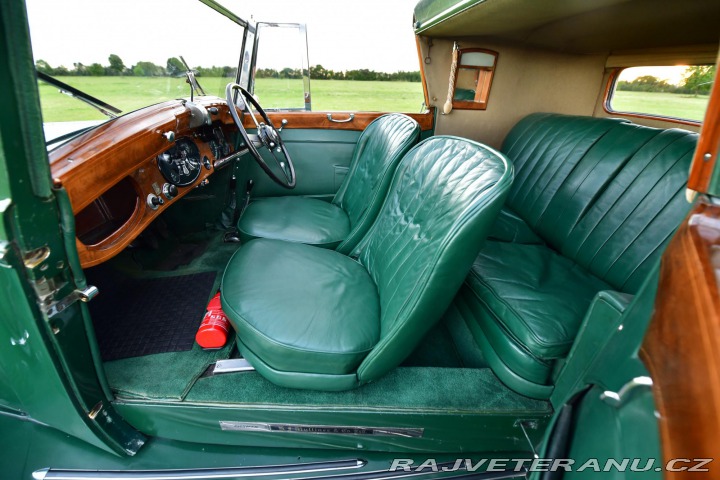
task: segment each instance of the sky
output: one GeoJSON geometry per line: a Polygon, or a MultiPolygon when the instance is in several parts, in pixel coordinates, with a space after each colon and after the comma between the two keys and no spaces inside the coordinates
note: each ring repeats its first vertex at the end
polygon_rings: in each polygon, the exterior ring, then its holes
{"type": "Polygon", "coordinates": [[[660,80],[664,80],[671,84],[679,85],[683,83],[685,70],[686,70],[687,66],[664,66],[662,67],[634,67],[630,69],[623,70],[620,77],[620,80],[624,80],[631,81],[639,77],[648,75],[656,77],[660,80]]]}
{"type": "MultiPolygon", "coordinates": [[[[74,62],[108,64],[107,57],[112,53],[119,55],[127,66],[143,61],[150,61],[164,66],[168,57],[183,55],[191,66],[236,65],[239,54],[240,27],[196,0],[26,0],[35,60],[42,59],[54,67],[61,65],[71,68],[74,62]]],[[[343,70],[363,68],[387,72],[419,70],[419,65],[412,27],[413,8],[418,0],[269,0],[263,1],[221,0],[222,4],[244,19],[272,22],[303,22],[307,24],[310,65],[323,65],[326,69],[343,70]]],[[[263,47],[298,52],[297,35],[274,41],[268,34],[263,47]]],[[[273,68],[289,66],[297,69],[299,65],[274,65],[273,68]]],[[[276,63],[290,61],[280,58],[276,63]]]]}

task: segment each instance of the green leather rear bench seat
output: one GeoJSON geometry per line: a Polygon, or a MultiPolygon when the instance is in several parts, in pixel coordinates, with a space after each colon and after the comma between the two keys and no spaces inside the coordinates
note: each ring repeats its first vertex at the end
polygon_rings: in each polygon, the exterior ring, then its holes
{"type": "Polygon", "coordinates": [[[697,140],[697,134],[677,129],[665,130],[639,126],[623,120],[544,114],[533,114],[520,121],[505,138],[502,150],[515,165],[516,176],[505,206],[454,303],[466,320],[495,373],[510,387],[527,396],[545,398],[551,393],[553,379],[571,347],[590,304],[598,292],[611,291],[634,294],[689,209],[684,193],[691,159],[697,140]]]}
{"type": "Polygon", "coordinates": [[[454,137],[436,136],[426,140],[406,154],[399,164],[385,201],[373,225],[349,256],[308,245],[269,239],[254,239],[237,251],[226,267],[222,283],[222,305],[237,333],[239,350],[261,375],[280,386],[319,390],[346,390],[379,378],[402,362],[439,320],[462,284],[505,199],[513,178],[512,166],[502,154],[475,142],[454,137]]]}
{"type": "Polygon", "coordinates": [[[307,244],[349,253],[369,229],[381,206],[399,160],[419,141],[420,127],[414,119],[402,114],[388,114],[377,118],[362,133],[355,148],[348,173],[331,203],[314,198],[294,196],[262,198],[251,203],[243,214],[238,224],[238,229],[244,244],[254,238],[268,238],[307,244]]]}

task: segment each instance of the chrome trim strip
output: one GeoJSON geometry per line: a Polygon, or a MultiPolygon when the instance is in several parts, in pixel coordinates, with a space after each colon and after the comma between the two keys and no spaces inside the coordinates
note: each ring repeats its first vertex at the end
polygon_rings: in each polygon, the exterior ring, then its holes
{"type": "Polygon", "coordinates": [[[219,421],[222,430],[229,431],[247,431],[279,433],[277,432],[290,433],[322,434],[359,435],[386,436],[396,436],[410,438],[422,438],[424,433],[424,428],[380,427],[326,425],[295,424],[252,422],[228,421],[219,421]]]}
{"type": "Polygon", "coordinates": [[[159,470],[129,470],[125,471],[107,470],[71,470],[47,468],[35,471],[32,475],[35,480],[160,480],[207,480],[288,475],[327,472],[338,470],[358,469],[366,465],[367,461],[360,459],[346,460],[267,466],[189,469],[159,470]]]}
{"type": "Polygon", "coordinates": [[[256,369],[245,359],[237,358],[235,359],[230,359],[220,360],[216,361],[215,365],[213,369],[213,375],[225,373],[228,373],[244,371],[253,371],[256,369]]]}

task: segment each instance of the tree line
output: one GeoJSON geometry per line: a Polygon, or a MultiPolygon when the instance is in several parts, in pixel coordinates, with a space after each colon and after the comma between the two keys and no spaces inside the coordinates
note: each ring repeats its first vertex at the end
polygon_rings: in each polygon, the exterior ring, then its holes
{"type": "MultiPolygon", "coordinates": [[[[97,63],[86,65],[80,62],[74,63],[72,69],[64,66],[53,67],[47,62],[41,59],[36,62],[36,69],[41,72],[53,76],[139,76],[144,77],[167,76],[178,76],[183,75],[186,69],[180,59],[176,57],[171,57],[167,59],[165,66],[159,65],[149,61],[141,61],[128,67],[117,54],[111,54],[108,58],[108,66],[97,63]]],[[[196,66],[195,71],[197,76],[218,77],[234,77],[236,68],[228,66],[214,66],[209,68],[196,66]]]]}
{"type": "MultiPolygon", "coordinates": [[[[334,80],[380,81],[394,81],[417,82],[421,82],[421,76],[419,71],[400,71],[392,73],[380,72],[368,69],[356,69],[344,71],[335,71],[325,68],[321,65],[316,65],[309,68],[309,75],[311,79],[334,80]]],[[[256,78],[273,78],[296,79],[302,78],[303,74],[307,73],[300,69],[285,68],[280,70],[270,68],[256,69],[256,78]]]]}
{"type": "MultiPolygon", "coordinates": [[[[108,58],[108,64],[93,63],[88,65],[78,62],[73,64],[72,68],[61,66],[53,67],[47,62],[41,59],[36,62],[36,69],[40,72],[53,76],[133,76],[146,77],[169,76],[181,76],[186,70],[182,62],[176,57],[168,58],[164,67],[148,61],[141,61],[128,67],[117,54],[111,54],[108,58]]],[[[378,72],[367,69],[359,69],[344,71],[335,71],[327,69],[320,65],[314,65],[307,70],[287,68],[278,70],[267,68],[256,70],[256,78],[300,79],[305,74],[309,74],[312,79],[372,81],[396,81],[421,82],[420,71],[409,72],[401,71],[393,73],[378,72]]],[[[198,77],[234,77],[236,68],[228,66],[213,66],[211,67],[197,67],[193,69],[198,77]]]]}
{"type": "Polygon", "coordinates": [[[682,83],[678,85],[671,84],[654,76],[650,75],[641,76],[631,81],[617,81],[616,90],[627,91],[650,92],[672,93],[694,95],[709,95],[715,74],[716,66],[691,66],[686,69],[682,83]]]}

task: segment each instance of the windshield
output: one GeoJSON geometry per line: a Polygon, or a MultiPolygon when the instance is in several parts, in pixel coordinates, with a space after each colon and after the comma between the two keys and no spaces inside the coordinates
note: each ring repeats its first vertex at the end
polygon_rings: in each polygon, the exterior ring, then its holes
{"type": "MultiPolygon", "coordinates": [[[[186,69],[180,57],[194,70],[198,81],[208,95],[223,96],[225,84],[235,80],[244,31],[242,27],[197,0],[112,0],[99,2],[95,0],[26,0],[35,62],[38,71],[51,76],[72,87],[115,107],[125,113],[168,100],[190,96],[190,87],[184,74],[186,69]]],[[[38,80],[43,119],[48,139],[107,120],[107,116],[91,106],[60,92],[59,87],[38,80]]]]}

